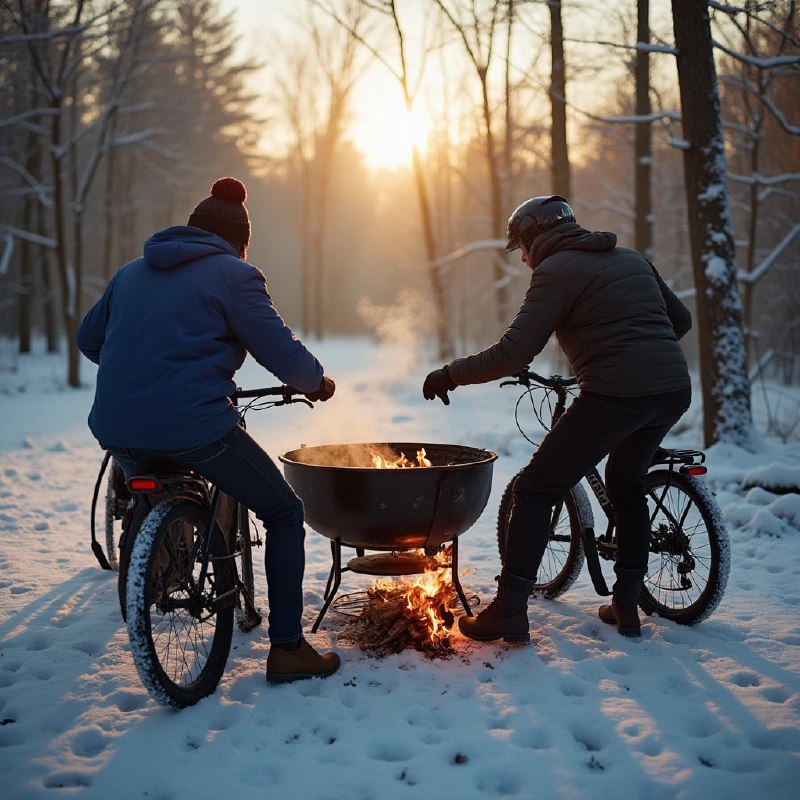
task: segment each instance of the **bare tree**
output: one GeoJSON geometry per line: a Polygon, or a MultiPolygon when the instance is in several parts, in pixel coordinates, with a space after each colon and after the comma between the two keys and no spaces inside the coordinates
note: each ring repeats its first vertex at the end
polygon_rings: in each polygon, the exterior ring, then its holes
{"type": "MultiPolygon", "coordinates": [[[[738,201],[739,215],[747,232],[744,242],[744,257],[739,276],[743,300],[743,320],[751,358],[757,355],[758,340],[761,336],[755,316],[755,288],[770,274],[800,235],[800,224],[796,216],[800,175],[797,171],[797,156],[800,151],[800,128],[786,123],[792,113],[796,114],[800,105],[791,87],[797,80],[797,70],[800,65],[800,43],[797,36],[797,5],[793,1],[764,7],[755,3],[747,3],[740,8],[719,4],[716,48],[723,53],[720,78],[723,96],[731,101],[723,104],[730,139],[742,145],[732,148],[733,173],[729,174],[733,202],[738,201]]],[[[795,323],[796,309],[788,305],[781,311],[772,303],[770,317],[777,315],[787,327],[795,323]]],[[[789,291],[779,293],[784,301],[791,296],[789,291]]]]}
{"type": "Polygon", "coordinates": [[[634,241],[636,249],[647,257],[652,258],[653,237],[652,200],[652,173],[650,81],[649,51],[646,46],[650,41],[649,14],[649,0],[637,0],[637,43],[644,46],[638,48],[635,59],[635,114],[640,118],[635,127],[634,165],[635,183],[634,212],[634,241]]]}
{"type": "Polygon", "coordinates": [[[572,194],[571,177],[567,133],[566,71],[565,66],[564,41],[561,0],[547,0],[551,22],[551,84],[550,88],[551,110],[551,187],[553,193],[570,199],[572,194]]]}
{"type": "MultiPolygon", "coordinates": [[[[506,156],[504,161],[496,143],[495,117],[489,81],[499,25],[507,16],[507,49],[510,44],[511,22],[513,5],[506,0],[490,0],[485,8],[474,2],[467,12],[457,2],[441,0],[434,1],[459,38],[477,77],[480,89],[483,144],[489,186],[490,212],[489,234],[492,239],[499,239],[505,231],[504,219],[507,215],[506,200],[503,195],[502,167],[508,168],[510,157],[510,146],[509,137],[510,119],[507,111],[506,122],[506,156]]],[[[493,271],[496,290],[498,320],[502,323],[507,322],[509,311],[508,278],[496,255],[493,260],[493,271]]],[[[508,109],[510,92],[508,67],[510,50],[506,49],[506,109],[508,109]]]]}
{"type": "MultiPolygon", "coordinates": [[[[412,75],[410,67],[406,33],[401,20],[396,0],[357,0],[361,5],[379,14],[391,27],[395,40],[396,50],[393,56],[353,29],[331,3],[324,0],[311,0],[314,4],[351,32],[355,37],[397,81],[401,89],[405,108],[408,113],[413,112],[417,81],[412,75]]],[[[428,265],[435,311],[438,352],[439,359],[451,358],[453,354],[452,338],[446,302],[446,295],[441,272],[435,263],[438,253],[434,227],[430,196],[425,175],[425,170],[419,147],[415,144],[412,148],[412,164],[423,233],[423,243],[428,265]]],[[[425,64],[420,64],[420,75],[425,64]]]]}
{"type": "Polygon", "coordinates": [[[672,0],[672,8],[684,135],[684,162],[691,248],[695,279],[704,416],[704,440],[706,446],[721,441],[749,448],[753,447],[753,431],[748,380],[746,370],[741,300],[738,293],[733,235],[727,200],[725,158],[718,91],[708,8],[695,0],[672,0]]]}

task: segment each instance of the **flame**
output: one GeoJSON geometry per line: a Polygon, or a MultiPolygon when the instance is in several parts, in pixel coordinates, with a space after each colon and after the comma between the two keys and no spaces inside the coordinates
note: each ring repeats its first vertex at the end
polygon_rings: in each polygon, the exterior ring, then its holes
{"type": "Polygon", "coordinates": [[[408,460],[402,451],[398,458],[392,460],[370,449],[371,460],[373,468],[384,469],[396,469],[422,467],[431,467],[432,463],[426,456],[425,448],[421,448],[417,453],[416,461],[408,460]]]}
{"type": "Polygon", "coordinates": [[[406,590],[406,607],[419,621],[424,622],[428,630],[428,638],[433,646],[449,643],[449,633],[448,629],[452,623],[452,615],[449,611],[449,604],[454,589],[446,570],[431,570],[423,573],[412,582],[406,590]]]}

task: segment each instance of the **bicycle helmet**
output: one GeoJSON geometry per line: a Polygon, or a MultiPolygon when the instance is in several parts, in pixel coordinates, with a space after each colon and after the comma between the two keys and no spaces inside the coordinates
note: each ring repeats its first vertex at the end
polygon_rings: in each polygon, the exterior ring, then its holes
{"type": "Polygon", "coordinates": [[[540,196],[529,199],[518,206],[509,218],[507,228],[507,244],[504,252],[508,254],[519,247],[521,238],[528,249],[536,236],[563,222],[576,222],[574,213],[565,198],[553,194],[553,196],[540,196]]]}

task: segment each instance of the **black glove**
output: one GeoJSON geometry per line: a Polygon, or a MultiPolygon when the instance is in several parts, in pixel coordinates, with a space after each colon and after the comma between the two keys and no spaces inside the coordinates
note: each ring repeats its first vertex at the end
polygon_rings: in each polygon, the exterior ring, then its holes
{"type": "Polygon", "coordinates": [[[436,397],[439,397],[445,405],[449,405],[450,401],[447,392],[455,389],[456,385],[449,374],[447,366],[436,370],[428,374],[423,384],[423,395],[426,400],[432,400],[436,397]]]}
{"type": "Polygon", "coordinates": [[[335,391],[335,382],[330,378],[324,375],[323,376],[322,381],[319,387],[316,391],[304,395],[311,401],[326,401],[334,395],[335,391]]]}

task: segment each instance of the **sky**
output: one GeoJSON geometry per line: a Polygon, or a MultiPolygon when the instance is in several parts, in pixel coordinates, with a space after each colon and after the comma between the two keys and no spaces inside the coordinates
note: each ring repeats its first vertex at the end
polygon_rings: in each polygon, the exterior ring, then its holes
{"type": "MultiPolygon", "coordinates": [[[[94,366],[84,361],[85,387],[75,391],[63,387],[63,355],[47,355],[38,341],[34,355],[19,357],[16,369],[0,372],[0,770],[3,800],[107,799],[203,800],[222,797],[290,797],[296,800],[490,799],[647,800],[791,800],[800,780],[800,493],[800,449],[767,439],[756,454],[719,444],[708,452],[706,483],[716,494],[731,537],[732,561],[727,591],[716,613],[694,628],[644,616],[641,639],[626,639],[596,618],[597,598],[586,573],[557,601],[533,600],[528,608],[533,642],[525,646],[474,642],[452,633],[453,657],[431,660],[413,649],[378,660],[346,639],[347,618],[330,611],[317,634],[311,634],[330,566],[330,541],[312,530],[307,532],[304,625],[312,645],[340,653],[343,667],[331,678],[270,687],[263,681],[268,644],[263,626],[247,634],[236,630],[227,669],[215,694],[177,713],[156,705],[138,680],[118,608],[114,575],[99,568],[89,548],[89,505],[102,454],[85,425],[93,394],[94,366]],[[750,485],[767,476],[796,489],[782,495],[750,485]]],[[[480,518],[459,540],[465,593],[485,603],[493,597],[498,566],[495,526],[498,503],[508,481],[531,455],[513,419],[518,390],[493,384],[456,389],[450,406],[423,401],[420,384],[433,363],[428,348],[413,341],[399,348],[362,339],[308,342],[338,384],[335,397],[317,407],[294,406],[250,414],[247,427],[273,457],[298,446],[350,441],[448,442],[496,451],[491,495],[480,518]]],[[[695,448],[702,437],[696,401],[667,444],[695,448]]],[[[274,379],[248,359],[238,378],[241,386],[273,385],[274,379]]],[[[790,410],[800,402],[800,388],[769,386],[790,410]]],[[[341,592],[364,589],[372,579],[346,573],[341,592]]],[[[262,609],[267,602],[264,575],[256,566],[256,587],[262,609]]],[[[754,396],[756,419],[763,427],[765,408],[754,396]]],[[[521,416],[523,431],[537,435],[532,419],[521,416]]]]}

